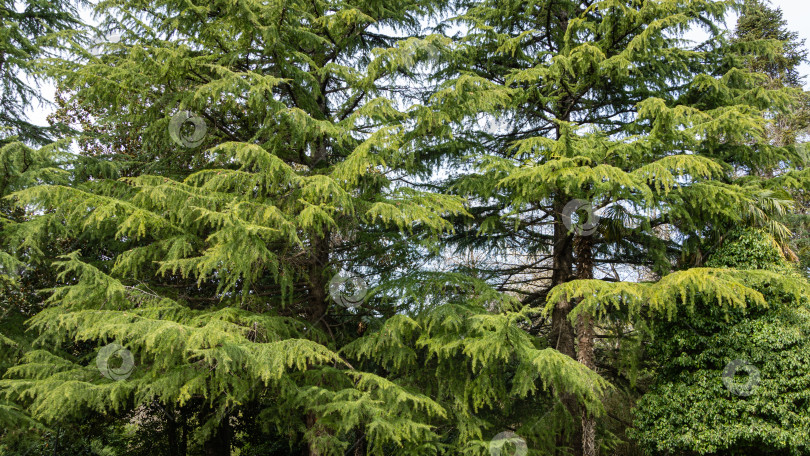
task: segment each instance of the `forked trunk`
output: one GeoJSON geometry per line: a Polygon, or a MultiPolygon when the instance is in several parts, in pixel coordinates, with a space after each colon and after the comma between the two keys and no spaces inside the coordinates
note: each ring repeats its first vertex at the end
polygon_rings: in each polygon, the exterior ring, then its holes
{"type": "MultiPolygon", "coordinates": [[[[573,359],[576,359],[576,342],[574,329],[568,317],[573,307],[567,299],[561,299],[556,304],[552,312],[552,326],[550,336],[550,346],[573,359]]],[[[552,286],[556,286],[569,281],[573,278],[573,239],[561,220],[554,225],[553,267],[552,286]]],[[[559,436],[556,443],[561,447],[569,447],[573,452],[573,456],[581,456],[581,436],[579,427],[575,426],[570,436],[559,436]]],[[[569,394],[564,394],[559,398],[568,412],[575,419],[580,416],[580,409],[576,396],[569,394]]],[[[562,214],[566,201],[555,201],[554,210],[556,214],[562,214]]]]}

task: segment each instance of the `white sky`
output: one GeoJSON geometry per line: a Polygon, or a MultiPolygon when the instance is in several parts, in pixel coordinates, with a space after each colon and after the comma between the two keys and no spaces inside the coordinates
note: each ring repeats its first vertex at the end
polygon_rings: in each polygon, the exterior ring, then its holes
{"type": "MultiPolygon", "coordinates": [[[[807,40],[807,46],[810,47],[810,0],[771,0],[772,4],[781,8],[788,23],[789,30],[798,32],[803,39],[807,40]]],[[[47,116],[53,112],[53,107],[49,105],[43,106],[35,106],[27,112],[31,121],[40,125],[47,125],[47,116]]],[[[48,84],[41,87],[41,91],[48,100],[53,100],[54,90],[52,85],[48,84]]],[[[806,75],[810,75],[810,64],[806,63],[802,65],[801,74],[806,75]]],[[[732,17],[728,22],[728,27],[733,29],[736,20],[732,17]]],[[[805,87],[810,90],[810,76],[805,81],[805,87]]]]}

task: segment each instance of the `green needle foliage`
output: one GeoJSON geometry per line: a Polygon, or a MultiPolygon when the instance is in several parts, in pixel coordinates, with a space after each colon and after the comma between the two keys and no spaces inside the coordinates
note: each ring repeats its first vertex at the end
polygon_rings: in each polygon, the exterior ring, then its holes
{"type": "Polygon", "coordinates": [[[61,0],[45,0],[22,2],[11,0],[3,0],[0,4],[0,23],[3,31],[0,35],[0,147],[15,140],[42,145],[50,141],[53,129],[31,124],[24,112],[36,103],[45,101],[35,85],[42,81],[41,74],[35,63],[37,59],[55,55],[75,33],[74,29],[80,25],[76,8],[76,2],[61,0]]]}
{"type": "MultiPolygon", "coordinates": [[[[407,86],[434,51],[396,34],[417,35],[420,18],[437,12],[430,2],[163,2],[113,1],[98,5],[107,20],[100,28],[121,33],[97,55],[77,47],[75,59],[52,59],[47,66],[75,110],[95,114],[98,126],[124,147],[85,152],[74,181],[19,190],[12,195],[18,206],[40,214],[17,228],[16,242],[47,257],[44,247],[57,239],[69,245],[55,263],[59,274],[42,311],[28,321],[36,345],[1,383],[6,396],[23,403],[35,419],[48,424],[79,421],[88,414],[138,422],[159,422],[167,454],[227,455],[234,448],[261,455],[273,440],[288,442],[286,450],[312,455],[363,454],[486,454],[491,436],[516,422],[509,403],[524,400],[553,408],[555,397],[566,393],[597,413],[606,383],[582,366],[521,331],[526,318],[501,294],[471,295],[477,284],[447,276],[432,281],[454,289],[451,297],[416,310],[384,286],[353,311],[339,306],[330,294],[330,279],[343,269],[376,285],[398,280],[413,286],[421,281],[417,263],[429,259],[437,239],[454,231],[449,218],[467,215],[463,198],[437,193],[418,183],[432,172],[435,155],[418,147],[428,134],[421,119],[431,113],[410,96],[407,86]],[[132,354],[133,364],[117,382],[96,367],[96,355],[105,344],[120,343],[132,354]]],[[[138,448],[149,435],[144,424],[128,445],[138,448]]]]}
{"type": "MultiPolygon", "coordinates": [[[[747,66],[746,52],[755,52],[765,60],[781,56],[782,41],[732,42],[719,25],[735,1],[596,1],[514,2],[494,0],[463,3],[453,22],[467,29],[437,79],[437,87],[429,101],[443,121],[455,125],[456,135],[436,147],[459,151],[445,188],[471,200],[474,223],[458,220],[458,235],[447,239],[450,248],[500,259],[480,264],[465,264],[459,269],[483,276],[498,290],[514,293],[524,305],[543,308],[530,331],[548,337],[550,345],[622,385],[632,386],[633,373],[614,369],[612,354],[599,358],[598,353],[615,352],[621,339],[639,324],[636,312],[674,317],[694,310],[697,297],[722,309],[766,304],[763,296],[747,285],[743,276],[702,268],[706,249],[733,225],[765,228],[787,252],[790,233],[780,219],[792,206],[791,191],[806,186],[805,155],[795,145],[769,142],[767,113],[785,112],[793,106],[793,89],[763,86],[766,76],[747,66]],[[681,38],[691,28],[702,28],[709,37],[697,44],[681,38]],[[595,214],[569,209],[576,200],[589,203],[595,214]],[[779,169],[778,178],[761,171],[779,169]]],[[[580,430],[566,444],[577,454],[596,454],[598,445],[614,441],[611,421],[599,421],[570,401],[565,404],[572,416],[582,415],[580,430]]]]}
{"type": "MultiPolygon", "coordinates": [[[[25,113],[45,101],[36,86],[44,81],[36,60],[59,53],[75,33],[72,29],[79,26],[74,3],[63,1],[37,1],[29,2],[1,1],[0,6],[0,135],[0,375],[17,362],[21,353],[30,347],[31,337],[23,333],[24,321],[39,311],[41,298],[35,290],[52,285],[50,269],[31,256],[26,247],[18,245],[13,239],[19,224],[31,220],[33,214],[26,208],[17,207],[6,198],[10,193],[44,183],[64,183],[68,181],[68,172],[64,167],[67,161],[64,141],[49,144],[54,134],[65,130],[59,126],[45,127],[32,124],[25,113]]],[[[0,399],[0,439],[20,437],[22,429],[37,425],[19,405],[0,399]]],[[[0,453],[6,450],[5,445],[0,444],[0,453]]]]}
{"type": "Polygon", "coordinates": [[[58,86],[59,121],[79,127],[77,155],[64,156],[62,142],[34,150],[18,142],[2,145],[2,227],[3,305],[24,294],[25,311],[3,321],[0,420],[19,428],[1,452],[28,437],[40,453],[127,455],[497,455],[495,435],[518,434],[529,455],[744,452],[757,446],[800,454],[808,449],[802,437],[788,436],[788,426],[806,427],[806,284],[783,259],[793,256],[786,218],[809,184],[804,151],[791,140],[773,140],[775,121],[796,105],[798,91],[787,83],[772,84],[771,61],[788,75],[802,52],[791,34],[749,39],[723,31],[723,17],[743,4],[724,0],[388,1],[104,0],[95,9],[102,22],[92,37],[61,30],[72,47],[38,62],[58,86]],[[755,399],[758,410],[775,414],[761,419],[722,383],[722,368],[738,357],[758,366],[767,394],[755,399]],[[705,43],[686,42],[682,34],[698,26],[709,35],[705,43]],[[718,412],[697,417],[684,407],[696,403],[718,412]],[[629,411],[646,388],[631,430],[629,411]],[[718,345],[688,335],[687,323],[718,345]],[[686,439],[676,431],[694,417],[686,439]],[[776,373],[796,368],[797,375],[776,379],[776,373]]]}

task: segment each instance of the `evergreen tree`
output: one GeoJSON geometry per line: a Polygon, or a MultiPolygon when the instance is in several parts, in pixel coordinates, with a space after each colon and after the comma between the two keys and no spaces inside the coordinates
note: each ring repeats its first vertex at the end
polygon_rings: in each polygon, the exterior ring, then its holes
{"type": "MultiPolygon", "coordinates": [[[[678,321],[655,320],[651,326],[655,338],[648,351],[656,373],[651,388],[637,404],[634,435],[648,453],[709,454],[803,454],[808,451],[807,426],[810,418],[803,400],[808,362],[805,340],[809,328],[806,283],[786,258],[795,259],[794,248],[802,264],[806,264],[804,217],[805,185],[791,186],[791,194],[796,200],[796,208],[781,219],[792,231],[791,248],[781,248],[772,236],[759,230],[733,230],[720,236],[719,246],[706,246],[710,254],[708,266],[748,270],[772,271],[793,279],[782,285],[770,283],[748,283],[764,296],[768,304],[767,308],[742,308],[722,316],[715,307],[699,302],[696,314],[678,321]]],[[[747,1],[740,15],[734,37],[735,51],[742,55],[744,67],[763,76],[761,86],[767,88],[787,88],[792,103],[790,109],[767,109],[762,113],[769,122],[762,139],[762,143],[794,148],[807,126],[807,94],[801,89],[802,79],[797,68],[806,58],[807,51],[796,33],[788,30],[781,11],[759,1],[747,1]],[[776,46],[758,46],[768,41],[776,46]]],[[[784,163],[773,163],[769,166],[749,170],[752,175],[764,180],[783,174],[798,174],[784,163]]]]}
{"type": "MultiPolygon", "coordinates": [[[[791,235],[783,219],[808,183],[803,150],[772,135],[779,118],[795,106],[797,90],[768,72],[787,82],[801,49],[789,33],[758,37],[747,24],[730,40],[720,26],[734,1],[703,0],[514,2],[509,0],[301,2],[108,0],[98,6],[105,43],[88,48],[76,36],[71,57],[51,60],[46,67],[60,88],[58,118],[81,125],[80,156],[58,163],[59,144],[37,151],[17,142],[0,149],[7,171],[1,189],[9,206],[2,228],[4,298],[46,286],[47,301],[14,316],[15,331],[0,339],[3,352],[0,419],[14,426],[45,424],[58,446],[49,453],[207,455],[232,454],[494,454],[511,445],[532,455],[613,452],[626,437],[621,417],[637,395],[643,367],[664,377],[640,403],[635,435],[643,449],[697,453],[747,451],[755,445],[801,454],[807,443],[786,435],[789,426],[808,427],[801,409],[806,374],[774,379],[778,371],[805,365],[807,284],[787,270],[791,235]],[[721,370],[731,358],[746,358],[761,370],[760,380],[790,399],[728,397],[721,370]],[[696,419],[692,440],[675,438],[672,432],[702,404],[716,405],[719,419],[696,419]],[[436,27],[437,33],[460,25],[459,36],[425,35],[421,25],[449,13],[457,15],[436,27]],[[746,417],[744,430],[729,417],[751,408],[778,411],[778,416],[746,417]],[[698,25],[710,35],[705,43],[685,42],[681,34],[698,25]],[[790,337],[774,354],[763,349],[784,327],[790,337]],[[682,328],[688,323],[720,345],[711,347],[682,328]],[[756,236],[731,232],[734,227],[757,227],[756,236]],[[720,423],[724,433],[704,432],[700,426],[720,423]],[[31,343],[18,325],[26,317],[31,343]]],[[[785,25],[768,12],[764,22],[785,25]]]]}
{"type": "MultiPolygon", "coordinates": [[[[793,104],[790,110],[782,111],[769,111],[764,114],[772,120],[767,131],[767,140],[772,144],[787,146],[792,146],[805,141],[810,129],[810,94],[802,89],[805,79],[799,72],[800,65],[807,60],[807,51],[804,40],[800,40],[798,33],[789,30],[780,8],[773,8],[764,2],[751,0],[746,3],[738,20],[734,38],[739,47],[748,68],[766,76],[762,86],[769,87],[784,87],[793,89],[793,104]],[[765,53],[749,48],[749,44],[765,40],[774,41],[781,46],[776,53],[765,53]]],[[[785,218],[786,222],[793,232],[791,246],[806,272],[810,264],[807,211],[807,198],[803,189],[792,193],[797,203],[795,210],[785,218]]],[[[774,169],[759,170],[769,175],[778,174],[784,171],[778,166],[774,169]]]]}
{"type": "MultiPolygon", "coordinates": [[[[529,333],[547,336],[551,346],[602,374],[631,394],[633,372],[599,362],[616,359],[612,352],[638,346],[643,316],[662,314],[670,318],[690,310],[696,296],[722,310],[766,301],[745,282],[746,274],[701,267],[705,252],[729,227],[743,225],[763,227],[787,250],[789,232],[779,220],[792,205],[786,189],[804,186],[804,157],[795,147],[769,143],[764,112],[786,110],[792,105],[789,89],[763,88],[763,76],[750,72],[720,26],[733,1],[599,1],[515,2],[496,0],[463,3],[463,11],[453,20],[470,29],[460,38],[451,62],[438,74],[438,87],[430,100],[443,121],[456,125],[454,139],[437,144],[441,149],[461,151],[447,187],[472,201],[475,223],[458,222],[458,236],[447,239],[453,249],[478,249],[503,260],[473,267],[472,272],[486,278],[498,290],[514,293],[525,306],[536,307],[529,333]],[[704,43],[690,43],[680,37],[692,27],[701,27],[710,35],[704,43]],[[752,171],[780,166],[784,173],[772,179],[752,176],[752,171]]],[[[574,438],[559,442],[579,454],[594,455],[600,446],[614,441],[608,420],[599,421],[569,398],[564,402],[570,415],[582,419],[574,438]]],[[[746,45],[772,56],[782,43],[761,41],[746,45]]]]}
{"type": "Polygon", "coordinates": [[[773,49],[778,52],[764,54],[761,47],[748,48],[743,46],[747,66],[754,71],[768,76],[770,84],[786,87],[802,87],[804,78],[799,71],[799,66],[806,61],[808,55],[804,40],[800,39],[798,33],[788,29],[781,8],[770,7],[764,0],[746,0],[736,25],[734,40],[741,45],[763,41],[777,41],[779,46],[773,49]]]}
{"type": "Polygon", "coordinates": [[[493,427],[513,423],[522,398],[533,405],[565,393],[596,414],[605,383],[575,362],[520,330],[527,318],[509,297],[490,291],[479,281],[449,275],[427,282],[415,265],[435,255],[434,241],[454,228],[447,218],[466,214],[462,198],[438,194],[418,182],[429,175],[442,155],[422,146],[438,128],[431,110],[414,104],[406,83],[448,40],[402,39],[419,33],[420,18],[438,11],[432,2],[199,2],[126,0],[101,3],[99,11],[109,17],[100,29],[121,34],[98,55],[80,50],[83,60],[57,61],[49,68],[73,106],[96,115],[97,130],[118,138],[135,138],[136,154],[122,158],[132,147],[105,149],[73,186],[45,185],[13,193],[19,205],[38,209],[39,217],[20,226],[19,242],[37,247],[76,238],[59,263],[61,285],[53,288],[44,309],[28,322],[38,345],[0,382],[6,395],[24,403],[35,418],[47,423],[72,422],[101,414],[119,423],[134,420],[143,436],[158,434],[167,454],[229,454],[233,447],[246,452],[281,451],[260,441],[286,440],[288,454],[486,454],[493,427]],[[380,292],[347,301],[332,278],[342,269],[377,286],[380,292]],[[420,294],[400,296],[418,283],[425,287],[420,294]]]}
{"type": "MultiPolygon", "coordinates": [[[[19,359],[20,354],[30,347],[31,338],[22,331],[24,321],[40,309],[40,297],[35,290],[52,285],[52,271],[44,264],[32,261],[25,248],[16,248],[12,239],[18,224],[31,219],[32,213],[26,208],[15,207],[6,198],[10,193],[46,182],[67,182],[67,171],[59,168],[66,161],[65,142],[49,143],[54,132],[61,131],[58,127],[43,127],[31,124],[25,112],[46,101],[37,89],[43,78],[37,67],[37,59],[54,55],[69,42],[75,28],[80,25],[73,2],[59,1],[16,2],[3,0],[0,4],[0,22],[2,29],[0,36],[0,376],[19,359]]],[[[19,439],[26,449],[34,445],[19,434],[31,426],[41,431],[41,426],[30,418],[20,405],[0,398],[0,441],[19,439]]],[[[6,453],[10,448],[0,443],[0,452],[6,453]]]]}
{"type": "Polygon", "coordinates": [[[0,4],[0,21],[3,31],[0,35],[0,114],[0,147],[15,139],[31,144],[43,145],[49,142],[52,129],[35,125],[29,122],[26,112],[33,104],[45,102],[39,91],[31,85],[41,82],[41,75],[34,64],[38,59],[51,56],[64,47],[80,24],[74,2],[63,0],[41,0],[22,3],[12,0],[3,0],[0,4]]]}

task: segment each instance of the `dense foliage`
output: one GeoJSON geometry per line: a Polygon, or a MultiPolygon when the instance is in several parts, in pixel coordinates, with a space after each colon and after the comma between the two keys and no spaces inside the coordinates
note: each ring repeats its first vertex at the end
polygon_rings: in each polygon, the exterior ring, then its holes
{"type": "MultiPolygon", "coordinates": [[[[655,386],[638,402],[636,427],[640,442],[654,454],[727,454],[731,455],[776,454],[802,455],[810,451],[810,418],[807,413],[810,387],[810,320],[810,303],[803,292],[797,300],[795,291],[769,281],[750,285],[761,292],[768,302],[768,307],[739,309],[724,316],[702,303],[697,306],[697,312],[687,321],[656,321],[656,340],[651,347],[650,356],[658,366],[655,386]],[[732,377],[738,389],[727,384],[732,377]],[[736,365],[738,372],[725,372],[736,365]],[[738,369],[743,366],[751,366],[753,370],[738,369]]],[[[728,238],[708,262],[719,266],[750,270],[768,270],[783,274],[798,275],[782,256],[773,239],[761,232],[745,231],[728,238]]]]}
{"type": "Polygon", "coordinates": [[[2,105],[1,125],[14,133],[1,143],[0,257],[0,455],[329,455],[670,454],[809,454],[809,289],[795,260],[804,261],[802,205],[809,184],[802,141],[807,119],[796,109],[807,102],[796,67],[807,57],[802,44],[786,27],[780,12],[758,1],[690,0],[512,1],[508,0],[180,1],[104,0],[95,6],[98,27],[81,25],[71,4],[33,1],[23,12],[9,2],[2,19],[10,24],[0,56],[15,56],[18,67],[0,74],[13,95],[2,105]],[[37,93],[19,81],[24,70],[58,86],[53,129],[34,128],[22,115],[37,93]],[[733,36],[722,22],[738,5],[742,14],[733,36]],[[708,35],[704,43],[685,41],[682,34],[699,26],[708,35]],[[727,368],[743,360],[754,389],[727,368]],[[20,67],[23,55],[41,59],[20,67]]]}
{"type": "MultiPolygon", "coordinates": [[[[445,185],[448,190],[469,198],[475,223],[465,225],[463,235],[449,240],[453,246],[474,249],[493,259],[470,268],[503,291],[517,295],[526,306],[546,305],[546,312],[537,314],[530,332],[548,338],[553,347],[600,372],[632,398],[636,373],[621,362],[633,363],[643,323],[637,312],[682,319],[697,294],[721,309],[748,304],[733,274],[698,268],[728,228],[741,225],[764,227],[787,252],[791,238],[783,220],[791,205],[789,190],[804,191],[804,153],[793,144],[769,141],[767,119],[794,106],[793,88],[763,84],[766,77],[749,64],[753,56],[767,60],[783,54],[783,43],[777,39],[731,40],[718,25],[732,2],[705,1],[683,2],[494,2],[476,2],[457,20],[469,27],[431,98],[447,122],[457,122],[461,134],[448,144],[470,151],[445,185]],[[483,112],[483,117],[507,119],[506,126],[496,131],[473,128],[483,112]],[[701,26],[709,37],[702,43],[682,42],[681,31],[701,26]],[[571,229],[572,209],[577,209],[583,226],[571,229]]],[[[570,447],[593,455],[596,441],[611,442],[628,397],[615,401],[607,421],[582,413],[581,436],[575,435],[570,447]]],[[[571,400],[565,403],[572,416],[581,413],[571,400]]]]}

